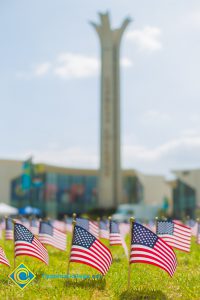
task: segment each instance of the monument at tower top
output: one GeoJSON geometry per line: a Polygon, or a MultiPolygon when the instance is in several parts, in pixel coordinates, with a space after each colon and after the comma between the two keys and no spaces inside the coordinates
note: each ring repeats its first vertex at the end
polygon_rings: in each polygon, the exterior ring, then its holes
{"type": "Polygon", "coordinates": [[[100,13],[100,23],[98,24],[91,22],[99,37],[101,48],[101,131],[100,135],[101,139],[100,148],[100,161],[98,195],[99,195],[99,206],[104,208],[115,207],[122,202],[122,185],[121,162],[120,113],[120,47],[122,36],[131,19],[127,18],[122,23],[121,27],[114,29],[111,28],[109,13],[104,14],[100,13]]]}

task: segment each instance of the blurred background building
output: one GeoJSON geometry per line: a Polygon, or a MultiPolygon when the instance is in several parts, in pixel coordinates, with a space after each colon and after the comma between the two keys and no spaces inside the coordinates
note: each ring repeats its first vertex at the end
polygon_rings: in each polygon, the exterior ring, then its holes
{"type": "MultiPolygon", "coordinates": [[[[80,169],[74,169],[44,164],[35,164],[30,159],[25,161],[0,160],[0,196],[1,202],[8,203],[18,208],[29,206],[40,208],[43,216],[61,217],[65,214],[71,214],[74,212],[81,213],[85,213],[94,209],[97,209],[102,206],[98,198],[98,170],[80,169]]],[[[195,217],[195,211],[198,202],[198,184],[197,175],[193,177],[188,174],[198,173],[197,171],[191,171],[186,175],[176,173],[177,178],[172,181],[166,181],[165,176],[147,175],[132,169],[123,171],[123,194],[121,204],[156,205],[160,208],[161,213],[177,218],[183,218],[187,216],[195,217]]]]}

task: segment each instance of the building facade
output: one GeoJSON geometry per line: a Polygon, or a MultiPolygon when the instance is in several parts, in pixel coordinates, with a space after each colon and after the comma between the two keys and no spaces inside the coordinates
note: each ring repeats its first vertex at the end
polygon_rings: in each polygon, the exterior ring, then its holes
{"type": "Polygon", "coordinates": [[[9,204],[10,200],[10,183],[13,178],[17,176],[21,173],[21,169],[22,161],[16,160],[6,160],[0,159],[0,202],[3,202],[9,204]]]}
{"type": "Polygon", "coordinates": [[[196,194],[195,189],[181,180],[177,179],[172,183],[173,199],[173,217],[176,219],[185,219],[188,217],[195,219],[196,215],[196,194]]]}
{"type": "MultiPolygon", "coordinates": [[[[99,203],[98,192],[98,170],[71,169],[53,166],[42,164],[32,166],[33,171],[27,171],[27,168],[24,168],[26,177],[23,173],[12,180],[11,185],[11,204],[16,207],[21,208],[29,205],[41,209],[43,215],[54,217],[60,217],[66,214],[71,214],[74,212],[79,213],[83,213],[95,208],[102,207],[99,203]],[[31,174],[31,179],[26,178],[27,174],[31,174]],[[26,184],[30,181],[30,185],[26,184]]],[[[123,188],[122,203],[140,203],[142,200],[143,188],[134,171],[123,171],[123,188]]]]}

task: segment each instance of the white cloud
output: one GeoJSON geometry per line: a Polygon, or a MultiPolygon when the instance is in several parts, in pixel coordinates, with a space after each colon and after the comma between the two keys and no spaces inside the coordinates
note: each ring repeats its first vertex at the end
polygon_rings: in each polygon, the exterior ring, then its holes
{"type": "Polygon", "coordinates": [[[57,61],[53,71],[55,75],[61,78],[67,79],[78,78],[82,78],[89,77],[93,76],[97,74],[99,70],[99,62],[96,58],[79,54],[67,53],[62,53],[64,54],[60,54],[57,58],[57,61]]]}
{"type": "Polygon", "coordinates": [[[178,168],[182,169],[186,167],[192,168],[193,167],[200,167],[200,134],[192,135],[187,135],[183,136],[176,139],[173,139],[166,142],[153,148],[149,148],[142,145],[125,145],[121,148],[123,149],[124,164],[127,168],[131,164],[133,167],[143,171],[147,171],[152,173],[159,172],[165,172],[165,173],[171,169],[178,168]]]}
{"type": "Polygon", "coordinates": [[[133,66],[133,62],[128,58],[127,57],[123,57],[120,62],[121,67],[128,68],[133,66]]]}
{"type": "Polygon", "coordinates": [[[49,71],[51,67],[51,63],[47,62],[46,62],[36,65],[33,71],[33,72],[36,77],[40,77],[46,75],[49,71]]]}
{"type": "MultiPolygon", "coordinates": [[[[46,62],[36,65],[31,71],[27,72],[17,72],[16,76],[19,79],[30,79],[34,77],[43,77],[48,74],[52,74],[58,78],[67,79],[77,79],[86,78],[90,77],[97,76],[100,71],[100,60],[94,57],[75,53],[66,52],[60,54],[51,62],[46,62]]],[[[125,68],[129,68],[133,65],[132,61],[128,57],[123,57],[120,62],[121,66],[125,68]]]]}
{"type": "Polygon", "coordinates": [[[162,48],[162,44],[160,40],[161,36],[161,29],[157,27],[156,27],[147,26],[142,29],[137,29],[127,32],[126,37],[128,40],[133,42],[142,50],[156,51],[161,49],[162,48]]]}

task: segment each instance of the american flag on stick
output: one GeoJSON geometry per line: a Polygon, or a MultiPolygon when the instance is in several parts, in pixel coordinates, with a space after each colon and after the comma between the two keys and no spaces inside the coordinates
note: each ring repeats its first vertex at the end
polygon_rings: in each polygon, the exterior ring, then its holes
{"type": "Polygon", "coordinates": [[[58,230],[64,232],[62,233],[66,233],[66,223],[64,221],[54,220],[53,221],[51,224],[52,226],[58,230]]]}
{"type": "Polygon", "coordinates": [[[35,218],[34,218],[30,220],[30,231],[33,233],[31,234],[38,235],[39,231],[39,221],[35,218]]]}
{"type": "Polygon", "coordinates": [[[4,264],[8,266],[10,266],[10,264],[5,254],[4,250],[0,247],[0,264],[4,264]]]}
{"type": "Polygon", "coordinates": [[[11,218],[5,218],[5,240],[13,240],[13,223],[11,218]]]}
{"type": "Polygon", "coordinates": [[[196,220],[190,219],[188,221],[187,219],[186,225],[191,228],[191,233],[194,237],[195,236],[197,235],[198,223],[199,222],[194,221],[196,220]]]}
{"type": "Polygon", "coordinates": [[[138,223],[133,223],[132,231],[131,236],[131,245],[130,260],[130,264],[135,263],[144,263],[154,265],[164,270],[171,276],[173,276],[177,265],[177,261],[176,256],[173,250],[165,241],[160,238],[154,233],[142,225],[138,223]]]}
{"type": "Polygon", "coordinates": [[[110,250],[104,245],[94,236],[92,234],[82,227],[75,225],[72,243],[70,259],[70,262],[74,262],[88,265],[96,269],[104,275],[108,272],[109,269],[112,262],[112,256],[110,250]]]}
{"type": "Polygon", "coordinates": [[[18,223],[20,223],[26,227],[28,230],[30,227],[30,223],[29,219],[28,219],[24,217],[22,217],[21,220],[22,221],[18,223]]]}
{"type": "Polygon", "coordinates": [[[110,244],[111,246],[116,245],[122,245],[122,238],[120,232],[118,223],[117,223],[114,221],[110,220],[109,231],[109,236],[110,244]]]}
{"type": "Polygon", "coordinates": [[[102,221],[100,221],[99,225],[100,229],[99,227],[100,231],[100,238],[103,238],[109,240],[109,233],[108,226],[108,222],[102,221]]]}
{"type": "Polygon", "coordinates": [[[99,229],[98,222],[88,220],[88,219],[81,218],[77,218],[76,221],[76,223],[77,225],[82,227],[88,231],[97,238],[99,237],[99,229]]]}
{"type": "Polygon", "coordinates": [[[182,224],[180,224],[174,221],[157,221],[157,235],[163,239],[166,243],[172,247],[186,252],[190,252],[191,240],[191,228],[182,224]]]}
{"type": "Polygon", "coordinates": [[[41,243],[24,225],[15,222],[14,227],[14,231],[15,251],[15,257],[23,255],[28,256],[34,257],[42,261],[46,264],[48,265],[49,257],[48,259],[48,254],[47,250],[41,243]]]}
{"type": "Polygon", "coordinates": [[[41,243],[50,245],[60,250],[66,251],[66,234],[53,227],[52,225],[47,222],[43,221],[41,221],[40,224],[39,233],[38,237],[41,243]]]}

